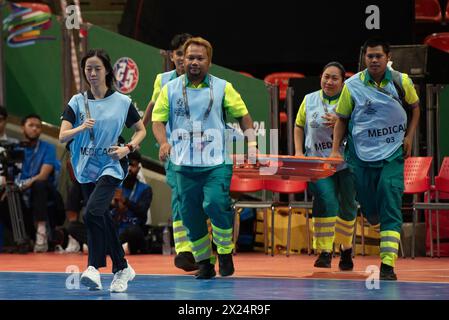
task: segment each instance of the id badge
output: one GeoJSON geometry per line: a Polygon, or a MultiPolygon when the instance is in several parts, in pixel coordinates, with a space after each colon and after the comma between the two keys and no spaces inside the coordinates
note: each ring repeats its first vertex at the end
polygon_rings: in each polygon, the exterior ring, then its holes
{"type": "Polygon", "coordinates": [[[97,158],[93,157],[89,157],[86,165],[81,175],[82,177],[92,181],[96,181],[100,172],[102,167],[101,163],[97,158]]]}

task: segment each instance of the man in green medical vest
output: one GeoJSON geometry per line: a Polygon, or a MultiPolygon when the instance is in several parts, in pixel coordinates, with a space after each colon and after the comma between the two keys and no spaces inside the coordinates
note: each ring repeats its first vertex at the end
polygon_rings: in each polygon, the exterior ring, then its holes
{"type": "Polygon", "coordinates": [[[404,159],[411,155],[413,137],[419,121],[419,100],[411,79],[405,74],[396,71],[386,66],[391,56],[388,42],[378,38],[366,41],[363,47],[363,54],[367,68],[353,76],[345,82],[336,111],[339,117],[334,128],[333,149],[330,157],[341,157],[338,147],[348,128],[348,137],[345,152],[345,159],[354,172],[357,198],[368,221],[373,225],[380,224],[380,255],[381,261],[380,280],[397,280],[394,268],[398,253],[402,223],[402,197],[404,189],[404,159]],[[411,112],[408,118],[406,109],[411,112]]]}
{"type": "Polygon", "coordinates": [[[176,177],[181,216],[191,243],[193,256],[199,267],[196,279],[209,279],[215,277],[214,257],[206,220],[210,218],[212,229],[212,238],[217,247],[220,276],[230,276],[235,272],[231,254],[234,248],[232,239],[233,215],[229,193],[230,183],[232,175],[232,164],[227,153],[227,137],[225,120],[226,112],[238,119],[240,126],[248,138],[249,153],[254,156],[256,148],[256,139],[254,133],[252,120],[241,97],[230,83],[208,73],[212,57],[212,47],[208,41],[202,38],[197,37],[187,40],[184,46],[184,58],[185,74],[169,82],[163,87],[154,107],[152,115],[154,136],[160,145],[159,156],[161,161],[169,160],[176,177]],[[170,127],[170,135],[167,140],[166,126],[170,127]]]}

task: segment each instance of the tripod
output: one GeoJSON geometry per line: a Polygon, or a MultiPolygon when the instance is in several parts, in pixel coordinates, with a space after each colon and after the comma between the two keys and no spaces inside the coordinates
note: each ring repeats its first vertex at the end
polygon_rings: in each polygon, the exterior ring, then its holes
{"type": "Polygon", "coordinates": [[[13,236],[14,240],[19,247],[26,244],[28,240],[25,229],[25,224],[24,222],[19,189],[14,182],[9,182],[9,180],[6,184],[6,196],[8,204],[10,217],[11,221],[13,236]]]}

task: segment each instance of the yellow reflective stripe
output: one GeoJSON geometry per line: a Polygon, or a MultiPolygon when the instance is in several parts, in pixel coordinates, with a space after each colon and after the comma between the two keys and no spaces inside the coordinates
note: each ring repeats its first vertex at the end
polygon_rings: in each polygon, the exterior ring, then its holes
{"type": "Polygon", "coordinates": [[[355,219],[348,221],[344,220],[339,217],[337,217],[336,224],[348,230],[349,230],[353,229],[355,223],[355,219]]]}
{"type": "Polygon", "coordinates": [[[212,225],[212,229],[214,233],[220,234],[220,233],[224,235],[222,236],[230,235],[228,234],[232,235],[233,231],[233,229],[231,228],[227,229],[223,229],[216,226],[212,224],[210,225],[212,225]]]}
{"type": "Polygon", "coordinates": [[[201,261],[210,258],[211,254],[212,254],[210,241],[209,237],[209,233],[207,235],[193,242],[192,243],[192,252],[194,256],[196,261],[201,261]]]}
{"type": "Polygon", "coordinates": [[[393,267],[395,266],[395,262],[397,258],[397,254],[390,252],[382,252],[381,251],[380,256],[382,263],[389,265],[389,266],[393,267]]]}
{"type": "Polygon", "coordinates": [[[197,251],[200,250],[206,246],[208,246],[210,243],[209,235],[208,234],[203,237],[193,242],[192,243],[192,248],[197,251]]]}
{"type": "Polygon", "coordinates": [[[175,238],[175,250],[178,255],[181,252],[192,252],[192,249],[190,241],[179,241],[177,242],[175,238]]]}
{"type": "MultiPolygon", "coordinates": [[[[336,217],[319,218],[318,217],[314,218],[313,217],[313,222],[314,230],[317,235],[323,233],[334,233],[336,217]]],[[[327,236],[331,236],[329,235],[324,235],[327,236]]]]}
{"type": "Polygon", "coordinates": [[[317,217],[313,218],[313,225],[314,229],[313,238],[313,245],[315,249],[320,250],[332,251],[335,233],[334,234],[336,218],[335,216],[333,217],[317,217]]]}
{"type": "Polygon", "coordinates": [[[318,250],[321,251],[321,250],[332,251],[333,247],[334,237],[316,237],[314,234],[313,241],[313,247],[318,250]]]}
{"type": "Polygon", "coordinates": [[[178,227],[184,227],[183,224],[182,220],[175,220],[177,221],[173,221],[173,228],[178,227]]]}
{"type": "Polygon", "coordinates": [[[393,237],[399,240],[400,238],[400,233],[399,233],[395,231],[381,231],[380,234],[381,237],[393,237]]]}
{"type": "Polygon", "coordinates": [[[335,223],[333,222],[329,222],[325,223],[315,222],[314,224],[315,228],[331,228],[335,227],[335,223]]]}
{"type": "Polygon", "coordinates": [[[346,221],[342,219],[339,217],[337,217],[336,225],[335,230],[335,243],[337,244],[341,244],[346,247],[352,246],[351,245],[354,231],[355,219],[350,221],[346,221]]]}
{"type": "Polygon", "coordinates": [[[341,228],[337,227],[336,226],[335,231],[336,233],[342,235],[342,236],[351,237],[353,233],[353,229],[352,231],[347,231],[341,228]]]}
{"type": "Polygon", "coordinates": [[[313,221],[321,222],[319,223],[334,222],[336,221],[336,217],[335,216],[333,217],[315,217],[314,216],[313,221]]]}
{"type": "Polygon", "coordinates": [[[176,233],[187,233],[187,231],[185,227],[183,226],[179,226],[175,227],[174,225],[173,230],[173,232],[176,233]]]}
{"type": "Polygon", "coordinates": [[[383,257],[390,263],[391,263],[395,264],[393,260],[397,257],[399,246],[400,237],[400,233],[399,233],[395,231],[381,231],[380,234],[381,239],[380,240],[380,251],[382,260],[383,262],[383,257]]]}

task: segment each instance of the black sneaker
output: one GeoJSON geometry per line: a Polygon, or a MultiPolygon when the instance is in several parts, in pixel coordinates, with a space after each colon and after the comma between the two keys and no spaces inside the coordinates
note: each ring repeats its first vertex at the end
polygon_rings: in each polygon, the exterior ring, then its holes
{"type": "Polygon", "coordinates": [[[190,252],[181,252],[175,256],[174,261],[175,266],[178,268],[188,272],[198,270],[198,265],[195,261],[193,254],[190,252]]]}
{"type": "Polygon", "coordinates": [[[394,272],[394,268],[386,264],[382,263],[381,264],[379,280],[396,281],[397,279],[397,277],[395,273],[394,272]]]}
{"type": "Polygon", "coordinates": [[[232,275],[235,271],[233,263],[232,253],[228,254],[218,254],[219,267],[219,271],[220,275],[224,277],[232,275]]]}
{"type": "Polygon", "coordinates": [[[342,271],[352,271],[354,266],[352,259],[352,248],[351,248],[344,250],[343,250],[340,245],[340,256],[339,269],[342,271]]]}
{"type": "Polygon", "coordinates": [[[314,267],[323,268],[331,268],[332,253],[328,252],[321,252],[314,264],[314,267]]]}
{"type": "Polygon", "coordinates": [[[216,274],[214,266],[210,263],[210,259],[206,259],[199,262],[198,263],[198,267],[199,267],[198,271],[195,275],[195,278],[198,279],[210,279],[216,276],[216,274]]]}

